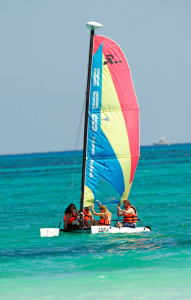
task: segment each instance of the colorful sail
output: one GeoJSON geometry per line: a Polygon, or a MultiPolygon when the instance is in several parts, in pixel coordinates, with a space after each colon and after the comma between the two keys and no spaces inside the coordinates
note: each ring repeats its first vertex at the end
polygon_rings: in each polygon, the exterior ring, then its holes
{"type": "Polygon", "coordinates": [[[100,177],[108,183],[117,191],[120,196],[121,201],[127,199],[131,186],[139,157],[139,109],[134,89],[128,64],[122,51],[118,45],[113,41],[106,37],[95,35],[94,42],[91,79],[90,101],[89,108],[88,131],[87,156],[86,164],[85,193],[84,206],[90,206],[96,198],[97,193],[98,179],[100,177]]]}

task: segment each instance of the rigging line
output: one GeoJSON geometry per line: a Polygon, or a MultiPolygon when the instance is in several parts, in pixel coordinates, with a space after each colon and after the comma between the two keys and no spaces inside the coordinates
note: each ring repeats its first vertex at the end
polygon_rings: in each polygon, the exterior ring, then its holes
{"type": "MultiPolygon", "coordinates": [[[[67,194],[67,190],[69,185],[69,181],[70,177],[73,164],[76,166],[77,154],[77,150],[78,148],[80,135],[82,123],[82,118],[85,105],[85,99],[84,97],[84,101],[82,109],[81,114],[78,130],[75,144],[73,156],[72,161],[72,163],[68,179],[68,181],[66,189],[65,196],[63,200],[63,204],[61,213],[60,218],[60,223],[61,221],[61,217],[62,219],[63,212],[65,201],[66,196],[67,194]],[[74,156],[75,158],[75,165],[74,162],[74,156]],[[75,156],[76,154],[76,158],[75,156]]],[[[73,176],[71,188],[72,190],[73,181],[74,177],[75,167],[73,171],[73,176]]]]}
{"type": "Polygon", "coordinates": [[[51,217],[60,205],[62,203],[63,199],[62,199],[58,205],[52,213],[46,220],[42,226],[43,228],[47,222],[51,217]]]}
{"type": "MultiPolygon", "coordinates": [[[[74,179],[76,167],[77,158],[78,154],[76,150],[75,164],[74,162],[73,176],[71,186],[71,188],[70,188],[76,199],[77,197],[78,199],[78,197],[74,191],[73,189],[74,179]]],[[[84,103],[83,107],[80,121],[79,128],[78,133],[79,131],[78,140],[77,147],[76,147],[78,151],[79,147],[79,144],[81,132],[82,122],[82,117],[84,113],[85,104],[85,100],[84,98],[84,103]]]]}
{"type": "MultiPolygon", "coordinates": [[[[59,203],[52,213],[46,220],[43,224],[42,227],[44,227],[44,226],[47,222],[52,216],[54,213],[62,203],[63,201],[62,213],[61,211],[60,221],[61,223],[61,219],[63,212],[63,211],[65,200],[67,194],[67,190],[69,185],[69,181],[72,168],[75,154],[76,153],[76,149],[77,139],[79,135],[79,129],[78,127],[78,131],[76,140],[73,154],[71,167],[70,167],[68,180],[67,185],[65,189],[65,194],[63,198],[59,203]]],[[[82,110],[80,120],[80,122],[81,124],[83,112],[85,104],[85,99],[84,102],[82,110]]],[[[80,128],[82,127],[80,126],[79,126],[80,128]]],[[[79,141],[78,142],[79,144],[79,141]]]]}
{"type": "Polygon", "coordinates": [[[75,194],[74,190],[71,188],[71,190],[75,197],[75,199],[79,197],[80,199],[80,196],[75,194]]]}
{"type": "Polygon", "coordinates": [[[116,157],[118,156],[108,157],[97,157],[99,156],[95,157],[94,156],[94,161],[96,160],[100,161],[98,160],[110,160],[117,159],[117,160],[121,159],[125,159],[129,158],[127,159],[135,157],[140,157],[140,155],[136,154],[138,155],[124,156],[120,156],[116,157]]]}
{"type": "MultiPolygon", "coordinates": [[[[82,123],[82,118],[84,114],[83,111],[84,113],[85,104],[85,100],[84,98],[84,102],[81,115],[79,126],[78,133],[77,139],[78,137],[77,147],[75,148],[79,149],[79,144],[81,131],[82,123]]],[[[72,190],[73,184],[75,173],[76,168],[77,154],[77,150],[76,152],[76,156],[74,166],[73,172],[73,176],[72,181],[71,188],[72,190]]]]}

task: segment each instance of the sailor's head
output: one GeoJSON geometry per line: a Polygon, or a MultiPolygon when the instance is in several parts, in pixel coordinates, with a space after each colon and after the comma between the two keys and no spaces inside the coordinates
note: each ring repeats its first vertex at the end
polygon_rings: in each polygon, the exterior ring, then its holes
{"type": "Polygon", "coordinates": [[[101,213],[103,213],[107,211],[107,209],[105,205],[100,205],[99,208],[101,213]]]}
{"type": "Polygon", "coordinates": [[[124,201],[124,206],[126,210],[130,205],[131,207],[131,204],[129,200],[128,199],[124,201]]]}
{"type": "Polygon", "coordinates": [[[85,207],[85,210],[88,211],[90,210],[90,205],[89,207],[85,207]]]}
{"type": "Polygon", "coordinates": [[[74,210],[75,209],[75,205],[74,204],[71,204],[67,207],[71,210],[74,210]]]}

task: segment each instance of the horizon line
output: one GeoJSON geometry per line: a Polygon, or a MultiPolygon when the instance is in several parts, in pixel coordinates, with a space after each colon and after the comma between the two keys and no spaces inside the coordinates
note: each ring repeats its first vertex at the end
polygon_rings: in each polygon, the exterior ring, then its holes
{"type": "MultiPolygon", "coordinates": [[[[0,157],[5,156],[12,156],[27,155],[44,154],[59,153],[74,152],[78,152],[83,151],[83,149],[79,149],[77,150],[57,150],[53,151],[37,152],[39,151],[35,152],[18,153],[6,154],[0,154],[0,157]]],[[[173,145],[184,145],[191,144],[191,142],[188,142],[184,143],[173,143],[169,145],[140,145],[140,148],[145,147],[153,147],[157,148],[160,147],[158,148],[165,147],[169,147],[173,145]]]]}

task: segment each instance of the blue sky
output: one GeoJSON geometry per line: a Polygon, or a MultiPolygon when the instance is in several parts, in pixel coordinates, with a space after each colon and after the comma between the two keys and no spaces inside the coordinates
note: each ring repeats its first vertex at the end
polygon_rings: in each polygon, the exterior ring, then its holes
{"type": "MultiPolygon", "coordinates": [[[[140,108],[140,137],[141,145],[148,145],[163,136],[171,143],[181,143],[191,142],[191,136],[190,132],[191,124],[190,114],[191,108],[191,89],[190,78],[191,60],[190,56],[191,48],[190,30],[191,26],[191,2],[187,0],[180,1],[164,0],[123,0],[67,1],[59,0],[55,1],[45,0],[18,1],[0,0],[0,35],[1,39],[0,56],[0,154],[8,154],[70,150],[74,149],[85,93],[87,74],[89,39],[89,32],[85,26],[86,22],[94,20],[105,25],[97,33],[108,37],[116,41],[121,47],[129,64],[140,108]]],[[[82,148],[82,133],[79,147],[82,148]]]]}

